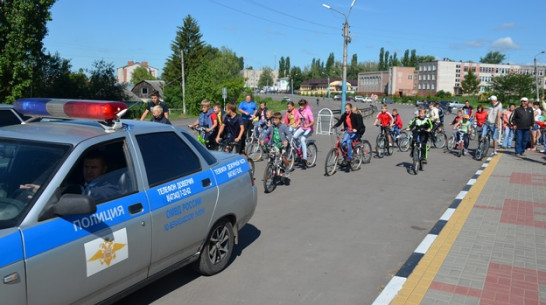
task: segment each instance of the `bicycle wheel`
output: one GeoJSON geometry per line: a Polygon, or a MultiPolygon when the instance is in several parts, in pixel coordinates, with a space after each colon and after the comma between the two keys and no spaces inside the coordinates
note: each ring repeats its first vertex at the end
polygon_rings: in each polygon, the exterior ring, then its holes
{"type": "Polygon", "coordinates": [[[478,144],[478,146],[475,152],[475,156],[474,156],[476,160],[481,161],[483,159],[484,153],[484,146],[483,141],[480,141],[478,144]]]}
{"type": "Polygon", "coordinates": [[[362,145],[362,162],[366,164],[371,162],[372,156],[372,148],[370,142],[366,140],[362,140],[361,147],[362,145]]]}
{"type": "Polygon", "coordinates": [[[307,144],[307,160],[306,164],[305,164],[307,168],[313,167],[316,165],[317,153],[318,150],[315,144],[314,143],[311,143],[307,144]]]}
{"type": "Polygon", "coordinates": [[[413,148],[413,157],[412,170],[414,174],[415,176],[416,174],[417,176],[420,165],[420,149],[419,149],[416,144],[413,148]]]}
{"type": "Polygon", "coordinates": [[[269,193],[273,191],[276,187],[276,177],[273,164],[269,163],[268,163],[265,169],[264,173],[264,177],[263,181],[264,185],[264,191],[265,193],[269,193]]]}
{"type": "Polygon", "coordinates": [[[469,134],[469,138],[470,140],[474,140],[476,138],[477,134],[476,128],[472,127],[471,132],[469,134]]]}
{"type": "Polygon", "coordinates": [[[409,137],[407,133],[403,131],[401,131],[397,141],[398,147],[401,152],[406,152],[409,148],[410,142],[409,137]]]}
{"type": "Polygon", "coordinates": [[[325,173],[328,177],[332,175],[336,172],[337,162],[338,157],[336,153],[337,152],[337,148],[332,148],[328,153],[326,157],[325,166],[325,173]]]}
{"type": "Polygon", "coordinates": [[[385,146],[384,148],[385,142],[385,136],[383,135],[379,135],[377,139],[376,146],[376,152],[378,157],[381,158],[385,155],[385,146]]]}
{"type": "Polygon", "coordinates": [[[355,171],[360,169],[363,159],[362,148],[362,144],[358,143],[357,143],[353,149],[352,159],[350,164],[351,170],[355,171]]]}
{"type": "Polygon", "coordinates": [[[255,166],[254,162],[251,158],[247,157],[247,161],[249,164],[250,169],[251,171],[252,177],[254,177],[255,171],[255,166]]]}
{"type": "Polygon", "coordinates": [[[456,138],[453,136],[452,136],[447,143],[447,150],[452,151],[455,149],[456,145],[456,138]]]}
{"type": "Polygon", "coordinates": [[[457,154],[458,157],[461,157],[463,153],[464,145],[463,141],[458,141],[457,154]]]}
{"type": "Polygon", "coordinates": [[[394,150],[394,143],[389,143],[388,138],[389,137],[385,137],[385,145],[384,143],[385,151],[386,155],[389,156],[393,154],[394,150]]]}
{"type": "Polygon", "coordinates": [[[489,147],[490,147],[490,137],[488,136],[483,139],[484,145],[484,150],[483,155],[484,157],[487,156],[489,147]]]}
{"type": "Polygon", "coordinates": [[[434,146],[437,148],[444,148],[447,142],[447,137],[445,133],[443,132],[437,132],[436,135],[436,139],[434,143],[434,146]]]}
{"type": "Polygon", "coordinates": [[[254,138],[245,148],[246,154],[254,161],[259,161],[262,157],[263,152],[258,139],[254,138]]]}
{"type": "Polygon", "coordinates": [[[287,158],[288,164],[287,171],[291,172],[293,168],[295,163],[295,151],[293,149],[289,149],[287,154],[287,158]]]}

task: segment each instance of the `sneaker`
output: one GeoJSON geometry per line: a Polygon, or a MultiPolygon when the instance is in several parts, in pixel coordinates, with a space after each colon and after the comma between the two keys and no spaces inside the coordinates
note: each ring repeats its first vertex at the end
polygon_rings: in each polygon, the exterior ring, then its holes
{"type": "Polygon", "coordinates": [[[391,142],[390,141],[389,146],[393,146],[393,143],[391,142]]]}
{"type": "Polygon", "coordinates": [[[546,150],[542,149],[538,152],[544,153],[545,151],[546,150]]]}
{"type": "Polygon", "coordinates": [[[491,154],[491,156],[494,156],[498,154],[497,151],[493,151],[491,154]]]}
{"type": "Polygon", "coordinates": [[[423,159],[421,162],[424,164],[427,164],[427,159],[423,159]]]}
{"type": "Polygon", "coordinates": [[[468,154],[468,149],[464,149],[464,153],[467,154],[468,154]]]}

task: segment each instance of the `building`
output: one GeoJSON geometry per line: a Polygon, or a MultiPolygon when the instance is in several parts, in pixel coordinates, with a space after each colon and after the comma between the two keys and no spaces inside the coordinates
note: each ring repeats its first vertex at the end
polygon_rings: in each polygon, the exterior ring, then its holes
{"type": "MultiPolygon", "coordinates": [[[[330,89],[330,93],[335,92],[342,92],[342,83],[341,79],[310,79],[302,82],[300,86],[300,94],[305,95],[315,95],[326,96],[328,93],[328,86],[330,89]],[[330,83],[327,82],[330,81],[330,83]]],[[[347,80],[347,92],[351,93],[355,91],[356,80],[347,80]]]]}
{"type": "Polygon", "coordinates": [[[151,99],[151,94],[156,91],[159,93],[161,99],[164,97],[163,90],[165,86],[165,82],[161,80],[146,80],[140,82],[134,86],[131,90],[131,92],[141,99],[146,100],[151,99]]]}
{"type": "Polygon", "coordinates": [[[387,89],[387,95],[392,96],[396,95],[399,96],[413,96],[417,94],[417,92],[414,79],[418,73],[416,75],[416,69],[413,67],[402,67],[397,66],[389,68],[389,79],[387,89]]]}
{"type": "MultiPolygon", "coordinates": [[[[264,70],[243,69],[242,72],[245,79],[245,87],[248,88],[257,89],[260,77],[262,75],[263,71],[264,70]]],[[[279,74],[278,70],[271,70],[273,81],[273,83],[267,85],[273,87],[277,82],[277,81],[279,74]]]]}
{"type": "MultiPolygon", "coordinates": [[[[358,73],[358,93],[362,95],[366,95],[368,96],[372,94],[380,95],[384,95],[388,94],[389,82],[391,79],[390,75],[390,71],[375,71],[373,72],[366,72],[358,73]]],[[[396,86],[393,87],[396,88],[396,86]]]]}
{"type": "Polygon", "coordinates": [[[132,78],[133,73],[136,68],[141,67],[146,68],[149,73],[155,78],[158,78],[158,69],[149,66],[147,62],[138,63],[138,62],[129,61],[127,65],[123,67],[119,68],[117,68],[117,75],[116,82],[119,83],[130,83],[132,78]]]}

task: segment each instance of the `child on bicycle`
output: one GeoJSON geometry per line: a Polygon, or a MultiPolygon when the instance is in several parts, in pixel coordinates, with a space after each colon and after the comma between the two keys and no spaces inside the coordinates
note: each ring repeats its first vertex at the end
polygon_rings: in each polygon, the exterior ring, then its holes
{"type": "Polygon", "coordinates": [[[403,127],[403,123],[401,117],[396,108],[395,107],[392,111],[393,121],[394,121],[392,129],[392,133],[397,137],[400,135],[400,131],[403,127]]]}
{"type": "Polygon", "coordinates": [[[266,102],[261,102],[259,107],[257,111],[257,114],[255,120],[257,121],[254,126],[254,133],[257,138],[259,138],[260,132],[260,128],[262,128],[266,122],[267,118],[266,119],[266,114],[268,110],[266,106],[266,102]]]}
{"type": "Polygon", "coordinates": [[[302,162],[305,163],[307,162],[307,152],[306,139],[312,135],[313,130],[313,126],[315,123],[314,117],[310,107],[305,99],[302,99],[298,102],[299,108],[296,114],[296,120],[295,125],[298,127],[293,136],[297,140],[299,140],[301,144],[302,156],[302,162]]]}
{"type": "Polygon", "coordinates": [[[352,143],[356,140],[360,138],[363,133],[363,126],[364,126],[361,115],[359,120],[359,117],[352,109],[352,104],[348,103],[345,106],[345,111],[342,115],[339,120],[332,128],[336,128],[343,124],[344,126],[343,128],[346,132],[342,141],[342,146],[347,153],[347,160],[343,163],[351,162],[352,158],[352,143]]]}
{"type": "Polygon", "coordinates": [[[294,104],[292,101],[288,101],[290,102],[287,102],[287,111],[286,111],[283,119],[283,123],[287,125],[291,131],[295,130],[297,127],[296,120],[296,116],[297,110],[295,110],[294,104]]]}
{"type": "Polygon", "coordinates": [[[394,119],[392,115],[388,112],[388,108],[387,105],[383,104],[381,108],[381,111],[377,116],[373,124],[374,125],[379,127],[378,122],[380,122],[381,126],[381,131],[383,131],[386,133],[389,143],[390,146],[394,145],[393,144],[391,136],[390,131],[394,123],[394,119]]]}
{"type": "MultiPolygon", "coordinates": [[[[217,143],[220,143],[220,137],[223,136],[224,141],[229,144],[231,142],[237,142],[235,149],[236,153],[241,153],[241,148],[240,141],[243,135],[244,131],[244,125],[243,121],[241,117],[237,112],[237,107],[234,103],[230,103],[226,105],[226,114],[222,121],[216,140],[217,143]]],[[[227,146],[227,151],[230,151],[232,147],[227,146]]]]}
{"type": "MultiPolygon", "coordinates": [[[[467,114],[463,114],[463,119],[454,125],[453,129],[455,130],[460,129],[463,134],[462,133],[464,144],[464,151],[466,155],[468,153],[469,137],[469,133],[470,133],[472,129],[470,120],[469,122],[470,116],[467,114]]],[[[459,135],[460,137],[460,135],[457,131],[456,136],[456,142],[460,141],[459,135]]]]}
{"type": "Polygon", "coordinates": [[[423,107],[418,110],[418,116],[413,119],[407,127],[407,131],[412,131],[413,135],[412,143],[411,145],[412,149],[409,156],[413,157],[413,147],[415,143],[415,139],[419,136],[421,137],[421,143],[423,143],[421,150],[421,156],[423,163],[427,164],[427,147],[426,143],[428,142],[428,133],[432,130],[433,126],[429,118],[426,117],[426,111],[423,107]]]}
{"type": "Polygon", "coordinates": [[[486,122],[488,116],[488,112],[483,109],[485,108],[481,105],[478,105],[477,110],[474,115],[475,120],[476,124],[476,129],[478,137],[478,141],[481,139],[482,135],[483,127],[486,122]]]}
{"type": "Polygon", "coordinates": [[[288,168],[289,164],[286,155],[288,144],[292,136],[288,126],[282,123],[282,114],[279,112],[275,112],[272,116],[272,125],[263,132],[264,137],[261,141],[262,148],[266,144],[264,139],[269,138],[270,140],[268,144],[269,147],[274,146],[278,148],[281,151],[284,168],[288,168]]]}
{"type": "Polygon", "coordinates": [[[211,136],[218,125],[217,122],[217,117],[216,113],[211,108],[210,102],[205,98],[201,103],[202,112],[199,115],[198,119],[192,124],[187,127],[191,128],[196,127],[202,127],[206,128],[204,137],[202,138],[206,141],[211,140],[211,136]]]}

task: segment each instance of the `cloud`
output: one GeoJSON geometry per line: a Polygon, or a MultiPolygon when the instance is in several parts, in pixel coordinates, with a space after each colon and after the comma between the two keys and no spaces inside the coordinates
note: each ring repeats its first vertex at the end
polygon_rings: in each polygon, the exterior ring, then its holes
{"type": "Polygon", "coordinates": [[[464,45],[470,48],[480,48],[484,46],[484,40],[482,39],[476,39],[478,40],[467,41],[464,45]]]}
{"type": "Polygon", "coordinates": [[[515,26],[516,25],[512,22],[508,23],[506,23],[502,24],[494,29],[496,31],[501,31],[514,28],[515,26]]]}
{"type": "Polygon", "coordinates": [[[520,46],[515,43],[512,39],[511,37],[503,37],[505,38],[500,38],[495,41],[492,43],[490,48],[494,50],[503,51],[513,50],[520,49],[520,46]]]}

